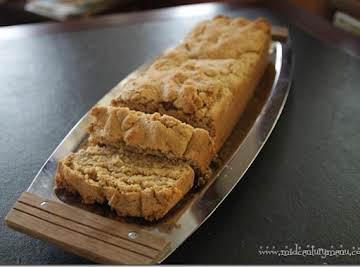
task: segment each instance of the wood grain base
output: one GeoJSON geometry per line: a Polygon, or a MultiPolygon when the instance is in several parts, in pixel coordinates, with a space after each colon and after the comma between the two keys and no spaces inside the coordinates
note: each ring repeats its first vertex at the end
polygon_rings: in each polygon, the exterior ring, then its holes
{"type": "Polygon", "coordinates": [[[87,258],[98,263],[109,264],[145,264],[154,263],[169,249],[169,243],[163,238],[141,229],[82,210],[65,204],[47,200],[25,191],[21,196],[5,218],[6,223],[9,227],[39,239],[47,241],[71,252],[87,258]]]}

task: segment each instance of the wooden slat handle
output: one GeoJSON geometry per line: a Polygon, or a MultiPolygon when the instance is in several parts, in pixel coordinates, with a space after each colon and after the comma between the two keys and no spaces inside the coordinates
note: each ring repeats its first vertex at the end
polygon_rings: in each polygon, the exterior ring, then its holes
{"type": "Polygon", "coordinates": [[[160,256],[164,254],[169,247],[169,242],[161,237],[144,230],[137,226],[133,226],[100,216],[65,204],[47,200],[30,193],[24,192],[14,205],[6,217],[5,220],[8,226],[24,233],[49,242],[59,246],[71,252],[90,259],[96,262],[107,264],[143,264],[156,263],[160,256]],[[127,235],[131,232],[136,232],[136,237],[132,238],[127,235]]]}

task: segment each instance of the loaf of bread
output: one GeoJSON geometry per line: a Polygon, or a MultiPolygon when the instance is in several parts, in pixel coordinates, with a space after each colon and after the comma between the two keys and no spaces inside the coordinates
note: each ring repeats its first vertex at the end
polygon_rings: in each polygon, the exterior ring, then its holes
{"type": "Polygon", "coordinates": [[[268,63],[268,50],[271,38],[270,24],[264,19],[248,20],[241,18],[231,19],[224,16],[219,17],[199,23],[178,46],[166,52],[152,63],[148,69],[118,85],[120,93],[110,106],[95,107],[91,112],[94,119],[89,128],[90,136],[90,146],[68,156],[58,164],[56,179],[57,187],[64,188],[71,192],[79,193],[85,203],[108,203],[119,215],[143,217],[147,220],[156,220],[161,218],[193,187],[195,176],[205,172],[211,161],[233,129],[251,97],[268,63]]]}
{"type": "Polygon", "coordinates": [[[268,63],[268,50],[271,38],[270,27],[266,20],[262,19],[251,21],[241,18],[233,19],[223,16],[218,16],[212,20],[203,22],[195,27],[180,45],[160,56],[146,71],[122,85],[121,92],[117,98],[113,100],[112,105],[125,107],[148,113],[158,112],[172,116],[197,128],[206,129],[214,140],[216,152],[218,151],[232,130],[252,95],[268,63]]]}
{"type": "Polygon", "coordinates": [[[171,159],[187,161],[199,175],[205,173],[210,163],[214,156],[214,144],[207,131],[203,129],[195,128],[170,116],[164,115],[160,115],[159,113],[147,114],[135,111],[122,107],[118,108],[114,107],[101,106],[92,108],[91,113],[94,119],[89,128],[90,136],[90,142],[93,144],[104,144],[119,147],[124,147],[136,152],[155,155],[171,159]]]}
{"type": "Polygon", "coordinates": [[[59,162],[56,177],[56,184],[58,188],[64,188],[69,191],[75,193],[79,193],[84,203],[91,204],[96,202],[101,204],[106,202],[121,216],[129,216],[142,217],[148,220],[154,220],[162,218],[193,186],[194,176],[194,171],[188,164],[181,162],[174,162],[154,156],[135,153],[118,148],[94,146],[90,146],[86,149],[82,149],[75,153],[71,154],[59,162]]]}

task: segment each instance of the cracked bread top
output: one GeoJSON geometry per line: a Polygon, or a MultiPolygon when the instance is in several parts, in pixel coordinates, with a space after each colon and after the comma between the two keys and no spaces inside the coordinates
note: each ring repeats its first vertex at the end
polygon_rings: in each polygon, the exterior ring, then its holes
{"type": "Polygon", "coordinates": [[[71,191],[79,192],[82,198],[85,203],[92,203],[97,202],[102,203],[106,200],[120,215],[131,216],[142,216],[149,220],[159,219],[189,191],[193,184],[194,178],[194,173],[191,167],[187,164],[180,162],[173,162],[153,156],[134,153],[118,148],[95,146],[90,146],[86,149],[82,149],[75,153],[72,153],[63,160],[59,162],[56,181],[58,187],[64,187],[71,191]]]}
{"type": "Polygon", "coordinates": [[[207,117],[211,117],[211,108],[215,105],[220,102],[222,97],[230,94],[234,94],[240,88],[243,81],[252,71],[251,67],[256,64],[259,57],[256,53],[248,53],[241,56],[241,60],[229,59],[223,59],[211,60],[207,59],[197,60],[187,60],[178,67],[164,71],[158,71],[156,65],[152,65],[149,70],[139,77],[129,80],[122,89],[121,93],[117,99],[113,101],[113,106],[127,106],[131,108],[143,110],[143,106],[147,112],[153,112],[165,110],[176,110],[180,113],[191,115],[196,120],[201,120],[207,117]]]}
{"type": "Polygon", "coordinates": [[[153,154],[167,157],[173,159],[179,159],[188,161],[193,167],[203,173],[205,172],[215,154],[213,141],[206,130],[193,127],[170,116],[162,115],[158,113],[148,114],[131,110],[129,108],[119,107],[97,106],[90,111],[94,119],[89,128],[90,138],[91,142],[116,146],[121,146],[125,145],[141,153],[153,154]]]}
{"type": "Polygon", "coordinates": [[[264,47],[264,40],[268,39],[271,33],[270,26],[266,19],[262,18],[259,18],[255,20],[249,20],[241,17],[233,19],[226,16],[220,15],[211,20],[205,20],[196,25],[180,44],[174,49],[170,50],[162,56],[162,60],[170,59],[174,62],[178,62],[178,63],[187,59],[237,59],[247,53],[261,53],[264,47]]]}

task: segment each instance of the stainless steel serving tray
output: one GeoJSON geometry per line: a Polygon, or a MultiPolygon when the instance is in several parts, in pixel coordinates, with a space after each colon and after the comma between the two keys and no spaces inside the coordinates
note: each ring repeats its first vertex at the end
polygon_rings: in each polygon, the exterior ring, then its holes
{"type": "MultiPolygon", "coordinates": [[[[255,159],[270,135],[282,111],[289,92],[292,76],[293,62],[290,48],[288,44],[275,41],[271,46],[269,53],[269,59],[272,64],[267,72],[268,80],[262,83],[263,88],[258,89],[252,104],[247,109],[219,155],[220,160],[218,166],[214,168],[214,175],[206,185],[200,190],[192,192],[161,221],[154,223],[146,223],[142,221],[115,217],[112,212],[98,211],[103,208],[81,205],[78,200],[54,192],[54,177],[58,161],[70,153],[76,151],[88,136],[86,131],[91,117],[87,113],[73,128],[55,150],[42,167],[27,190],[28,192],[44,199],[67,204],[107,217],[115,221],[119,221],[126,225],[136,225],[157,236],[164,238],[168,244],[167,249],[163,251],[155,261],[160,262],[168,256],[198,228],[214,211],[218,207],[239,181],[255,159]]],[[[118,95],[121,86],[116,86],[97,103],[105,105],[118,95]]],[[[137,75],[147,67],[143,66],[123,80],[120,84],[125,83],[129,78],[137,75]]],[[[137,232],[129,233],[129,238],[136,237],[137,232]]],[[[84,256],[85,254],[77,253],[84,256]]]]}

